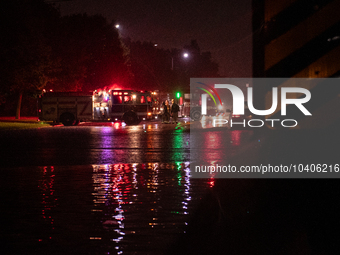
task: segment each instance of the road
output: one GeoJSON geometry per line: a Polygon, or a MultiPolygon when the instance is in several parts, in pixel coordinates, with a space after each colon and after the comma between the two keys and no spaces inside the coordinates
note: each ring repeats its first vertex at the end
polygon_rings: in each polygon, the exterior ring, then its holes
{"type": "Polygon", "coordinates": [[[21,130],[17,132],[7,132],[3,138],[3,144],[7,149],[2,151],[1,160],[1,165],[17,166],[24,165],[68,165],[91,164],[131,163],[152,162],[166,162],[189,161],[189,134],[187,125],[175,125],[163,126],[159,123],[153,124],[144,124],[133,126],[127,126],[123,127],[119,124],[113,125],[104,123],[102,124],[90,125],[84,124],[77,127],[63,127],[45,128],[30,130],[21,130]]]}
{"type": "Polygon", "coordinates": [[[151,122],[133,126],[106,123],[93,125],[85,124],[75,127],[48,127],[32,129],[0,131],[1,150],[0,155],[1,178],[0,182],[2,207],[1,254],[297,254],[333,254],[339,247],[338,243],[340,224],[338,218],[340,187],[338,179],[287,179],[194,179],[190,173],[190,161],[200,160],[205,162],[237,160],[251,165],[255,160],[275,164],[293,161],[305,163],[315,161],[337,163],[339,137],[334,130],[322,132],[318,131],[281,131],[258,133],[251,130],[207,129],[183,122],[179,125],[151,122]]]}

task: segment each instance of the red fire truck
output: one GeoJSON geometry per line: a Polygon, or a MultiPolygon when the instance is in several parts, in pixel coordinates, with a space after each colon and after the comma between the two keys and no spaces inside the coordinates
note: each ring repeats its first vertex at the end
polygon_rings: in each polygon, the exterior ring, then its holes
{"type": "Polygon", "coordinates": [[[66,126],[76,125],[81,121],[116,121],[120,120],[129,125],[138,123],[143,120],[149,120],[155,117],[155,106],[158,105],[156,92],[127,90],[111,90],[107,91],[103,90],[97,90],[93,93],[65,92],[48,92],[43,94],[39,99],[39,119],[47,121],[61,122],[66,126]]]}

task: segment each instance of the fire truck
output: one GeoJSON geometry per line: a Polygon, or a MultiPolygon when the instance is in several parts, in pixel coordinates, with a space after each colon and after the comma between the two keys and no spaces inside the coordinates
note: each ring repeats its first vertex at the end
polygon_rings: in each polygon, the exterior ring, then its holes
{"type": "Polygon", "coordinates": [[[51,121],[58,123],[61,122],[63,125],[68,126],[76,125],[84,121],[123,121],[128,125],[137,124],[143,120],[149,120],[155,118],[155,105],[158,105],[156,92],[127,90],[97,90],[92,93],[66,92],[48,92],[41,95],[38,102],[39,107],[38,112],[40,120],[51,121]]]}

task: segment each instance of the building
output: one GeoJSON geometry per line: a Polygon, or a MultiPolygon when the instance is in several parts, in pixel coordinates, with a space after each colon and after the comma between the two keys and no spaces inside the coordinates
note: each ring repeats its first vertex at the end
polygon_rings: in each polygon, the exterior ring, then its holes
{"type": "MultiPolygon", "coordinates": [[[[253,18],[253,77],[280,78],[317,78],[340,77],[340,0],[252,0],[253,18]]],[[[318,116],[326,118],[330,125],[338,119],[334,116],[340,116],[340,91],[338,86],[321,83],[309,88],[313,99],[309,107],[312,110],[313,118],[318,116]],[[326,109],[332,109],[332,116],[325,116],[326,109]]],[[[267,109],[271,104],[271,92],[273,86],[282,87],[285,85],[262,85],[254,86],[254,98],[255,106],[259,109],[267,109]]],[[[298,119],[303,117],[296,113],[294,116],[298,119]]],[[[278,109],[277,116],[280,115],[280,109],[278,109]]]]}

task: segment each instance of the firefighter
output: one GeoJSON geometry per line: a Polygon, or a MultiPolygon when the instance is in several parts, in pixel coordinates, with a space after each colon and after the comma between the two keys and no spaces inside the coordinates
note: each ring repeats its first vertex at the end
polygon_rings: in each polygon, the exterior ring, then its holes
{"type": "Polygon", "coordinates": [[[163,122],[167,124],[169,123],[170,119],[171,110],[168,100],[165,100],[164,104],[163,102],[163,122]]]}
{"type": "Polygon", "coordinates": [[[176,104],[174,99],[172,99],[171,112],[172,119],[172,123],[173,123],[175,122],[177,125],[178,121],[178,116],[179,108],[178,104],[176,104]]]}

